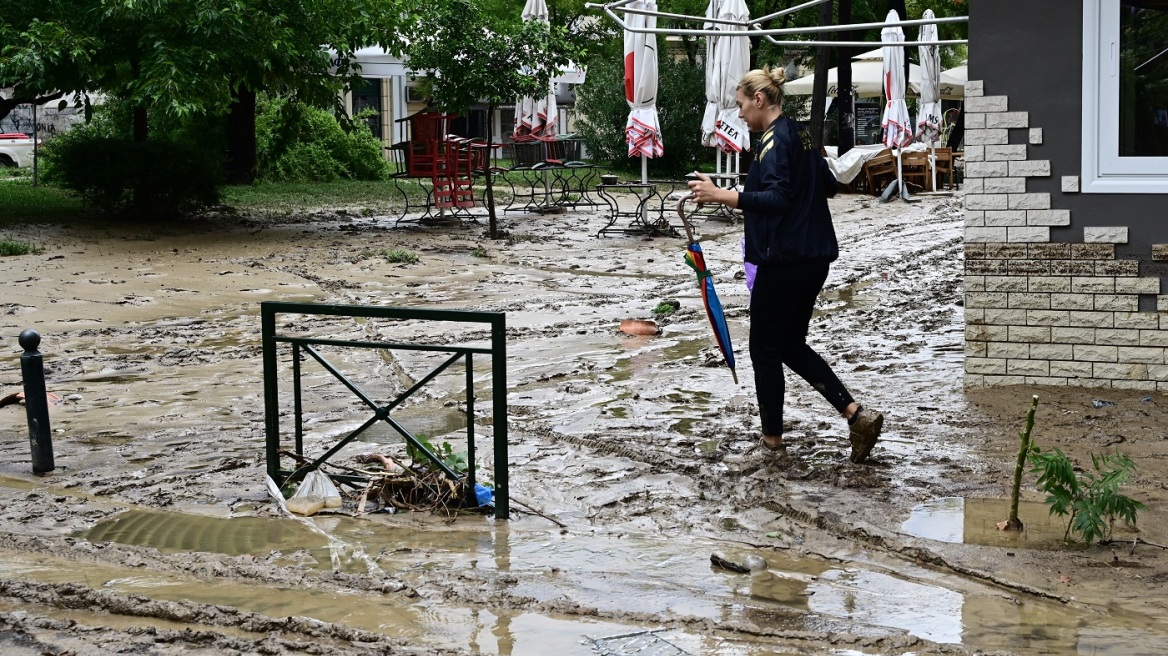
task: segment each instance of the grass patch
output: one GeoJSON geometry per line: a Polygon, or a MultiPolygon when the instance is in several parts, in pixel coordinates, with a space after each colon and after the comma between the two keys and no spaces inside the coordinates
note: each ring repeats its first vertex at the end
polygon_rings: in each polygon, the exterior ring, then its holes
{"type": "MultiPolygon", "coordinates": [[[[351,180],[322,183],[259,183],[249,186],[230,186],[222,188],[222,202],[245,214],[287,216],[315,211],[343,209],[354,215],[369,217],[381,214],[398,214],[404,206],[403,190],[412,206],[420,209],[426,201],[427,191],[413,180],[403,178],[396,187],[393,180],[361,181],[351,180]]],[[[68,222],[87,215],[81,200],[52,185],[33,187],[25,169],[15,169],[17,178],[0,179],[0,226],[15,224],[68,222]]],[[[507,179],[521,189],[543,186],[544,173],[519,170],[507,174],[507,179]]],[[[502,208],[511,198],[510,187],[506,180],[496,176],[496,207],[502,208]]],[[[605,168],[579,172],[589,177],[584,183],[589,189],[596,184],[605,168]]],[[[476,205],[483,192],[483,179],[475,180],[476,205]]],[[[429,180],[424,180],[426,190],[430,185],[429,180]]]]}
{"type": "Polygon", "coordinates": [[[680,308],[680,302],[673,300],[668,301],[662,301],[659,305],[654,308],[653,313],[658,315],[667,316],[672,314],[680,308]]]}
{"type": "Polygon", "coordinates": [[[397,248],[393,249],[387,249],[382,252],[387,261],[391,263],[414,264],[418,262],[419,258],[416,253],[407,249],[397,248]]]}
{"type": "Polygon", "coordinates": [[[476,246],[471,252],[472,256],[479,258],[484,258],[488,257],[488,252],[484,247],[480,246],[476,246]]]}
{"type": "Polygon", "coordinates": [[[77,218],[83,214],[83,208],[81,200],[56,187],[44,185],[33,187],[30,178],[23,177],[15,179],[0,181],[0,226],[19,224],[65,222],[77,218]]]}
{"type": "Polygon", "coordinates": [[[22,242],[16,241],[6,238],[0,240],[0,256],[14,256],[25,255],[36,250],[35,245],[30,242],[22,242]]]}
{"type": "MultiPolygon", "coordinates": [[[[404,204],[402,194],[391,181],[364,181],[349,180],[323,183],[259,183],[249,186],[230,186],[222,189],[222,201],[242,212],[269,214],[289,214],[314,210],[342,208],[356,208],[361,215],[368,216],[375,214],[377,208],[395,207],[400,208],[404,204]]],[[[411,198],[411,203],[423,203],[426,195],[416,184],[404,182],[400,185],[411,198]]]]}

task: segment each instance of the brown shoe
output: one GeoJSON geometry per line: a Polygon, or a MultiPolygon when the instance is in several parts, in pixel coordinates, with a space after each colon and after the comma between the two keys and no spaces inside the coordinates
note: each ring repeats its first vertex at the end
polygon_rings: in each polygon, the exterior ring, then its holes
{"type": "Polygon", "coordinates": [[[785,460],[789,455],[784,441],[776,445],[772,445],[766,442],[766,440],[760,437],[755,449],[761,451],[765,458],[769,460],[785,460]]]}
{"type": "Polygon", "coordinates": [[[883,414],[860,407],[849,422],[850,432],[850,440],[852,448],[849,460],[854,463],[861,463],[867,459],[878,439],[882,429],[884,418],[883,414]]]}

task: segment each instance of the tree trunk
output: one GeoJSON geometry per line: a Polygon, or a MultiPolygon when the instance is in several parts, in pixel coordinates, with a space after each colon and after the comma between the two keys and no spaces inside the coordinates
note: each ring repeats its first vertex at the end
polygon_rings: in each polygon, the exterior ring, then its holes
{"type": "Polygon", "coordinates": [[[148,133],[148,119],[147,108],[140,105],[136,105],[133,110],[133,140],[137,143],[143,143],[147,141],[148,133]]]}
{"type": "MultiPolygon", "coordinates": [[[[818,147],[823,147],[823,142],[827,88],[827,76],[830,63],[830,46],[821,46],[817,48],[811,111],[810,130],[813,143],[818,147]]],[[[820,5],[819,26],[827,26],[831,24],[833,4],[830,0],[820,5]]]]}
{"type": "MultiPolygon", "coordinates": [[[[852,72],[851,67],[853,47],[840,46],[837,50],[838,73],[837,78],[837,95],[838,155],[841,156],[855,146],[855,107],[852,92],[852,72]]],[[[838,21],[840,25],[850,24],[852,20],[852,0],[839,0],[838,21]]],[[[852,39],[854,33],[848,32],[837,32],[837,39],[852,39]]]]}
{"type": "Polygon", "coordinates": [[[234,185],[250,185],[255,181],[257,165],[256,114],[256,93],[244,83],[240,83],[233,92],[233,98],[227,119],[227,183],[234,185]]]}
{"type": "Polygon", "coordinates": [[[492,152],[494,114],[496,109],[495,104],[488,104],[486,128],[487,153],[485,171],[486,197],[489,223],[489,238],[493,240],[497,239],[497,217],[493,189],[492,152]]]}
{"type": "MultiPolygon", "coordinates": [[[[139,102],[132,107],[132,127],[133,139],[135,143],[143,143],[147,141],[148,133],[148,120],[147,107],[139,102]]],[[[133,78],[137,80],[140,74],[140,62],[136,52],[131,58],[130,64],[133,78]]]]}
{"type": "Polygon", "coordinates": [[[1028,412],[1024,430],[1018,433],[1020,440],[1020,445],[1013,477],[1011,502],[1008,520],[997,525],[1000,530],[1015,530],[1020,531],[1024,529],[1024,525],[1018,516],[1019,510],[1020,488],[1023,469],[1032,444],[1031,435],[1035,421],[1035,415],[1039,400],[1038,395],[1033,395],[1031,407],[1028,412]]]}

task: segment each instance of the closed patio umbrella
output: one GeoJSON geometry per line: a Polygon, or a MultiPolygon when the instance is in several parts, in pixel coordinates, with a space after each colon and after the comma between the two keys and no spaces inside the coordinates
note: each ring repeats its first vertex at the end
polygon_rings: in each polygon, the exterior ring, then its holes
{"type": "MultiPolygon", "coordinates": [[[[904,188],[901,160],[901,149],[912,141],[913,132],[911,121],[904,98],[906,85],[904,70],[904,46],[898,45],[904,41],[903,30],[898,26],[890,25],[881,30],[883,61],[884,88],[886,103],[882,118],[883,144],[887,147],[897,149],[897,182],[903,196],[907,198],[907,192],[904,188]]],[[[895,10],[890,10],[885,22],[899,22],[899,16],[895,10]]]]}
{"type": "MultiPolygon", "coordinates": [[[[749,38],[742,36],[707,36],[706,77],[706,93],[707,103],[702,124],[702,145],[719,148],[719,152],[736,153],[749,149],[749,138],[748,129],[738,116],[736,104],[736,88],[741,79],[749,70],[750,46],[749,38]]],[[[711,0],[706,13],[707,18],[734,21],[739,25],[731,25],[723,23],[706,23],[706,29],[724,30],[743,29],[749,20],[749,11],[744,0],[711,0]]],[[[727,159],[727,171],[731,167],[727,159]]],[[[719,153],[719,172],[721,172],[719,153]]]]}
{"type": "MultiPolygon", "coordinates": [[[[647,183],[647,159],[664,155],[656,103],[658,76],[657,43],[655,34],[641,33],[626,30],[624,37],[624,80],[626,97],[630,110],[626,125],[626,137],[629,157],[641,156],[642,161],[642,183],[647,183]]],[[[626,24],[632,28],[656,28],[656,16],[629,13],[625,15],[626,24]]],[[[654,12],[658,9],[654,0],[639,0],[624,6],[628,8],[654,12]]]]}
{"type": "MultiPolygon", "coordinates": [[[[924,42],[935,42],[929,45],[918,46],[922,72],[920,83],[920,103],[916,128],[920,141],[929,145],[931,149],[930,166],[932,173],[932,189],[936,191],[936,158],[935,154],[936,142],[941,138],[941,119],[940,86],[941,75],[939,46],[934,43],[938,40],[936,25],[931,23],[921,26],[917,40],[924,42]]],[[[926,9],[922,18],[926,20],[936,18],[931,9],[926,9]]]]}
{"type": "MultiPolygon", "coordinates": [[[[518,141],[533,137],[547,139],[557,136],[557,126],[558,110],[554,92],[549,86],[549,93],[539,97],[522,97],[517,101],[515,126],[513,135],[518,141]]],[[[522,15],[524,21],[534,20],[548,23],[549,15],[545,0],[527,0],[522,15]]]]}

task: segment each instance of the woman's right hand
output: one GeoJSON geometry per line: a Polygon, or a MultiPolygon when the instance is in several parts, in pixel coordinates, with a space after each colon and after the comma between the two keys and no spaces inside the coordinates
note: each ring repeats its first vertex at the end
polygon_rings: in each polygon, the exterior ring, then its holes
{"type": "Polygon", "coordinates": [[[730,189],[722,189],[706,175],[696,171],[692,174],[697,178],[689,181],[687,186],[693,197],[693,201],[698,204],[715,203],[726,205],[732,208],[737,207],[738,191],[730,189]]]}

